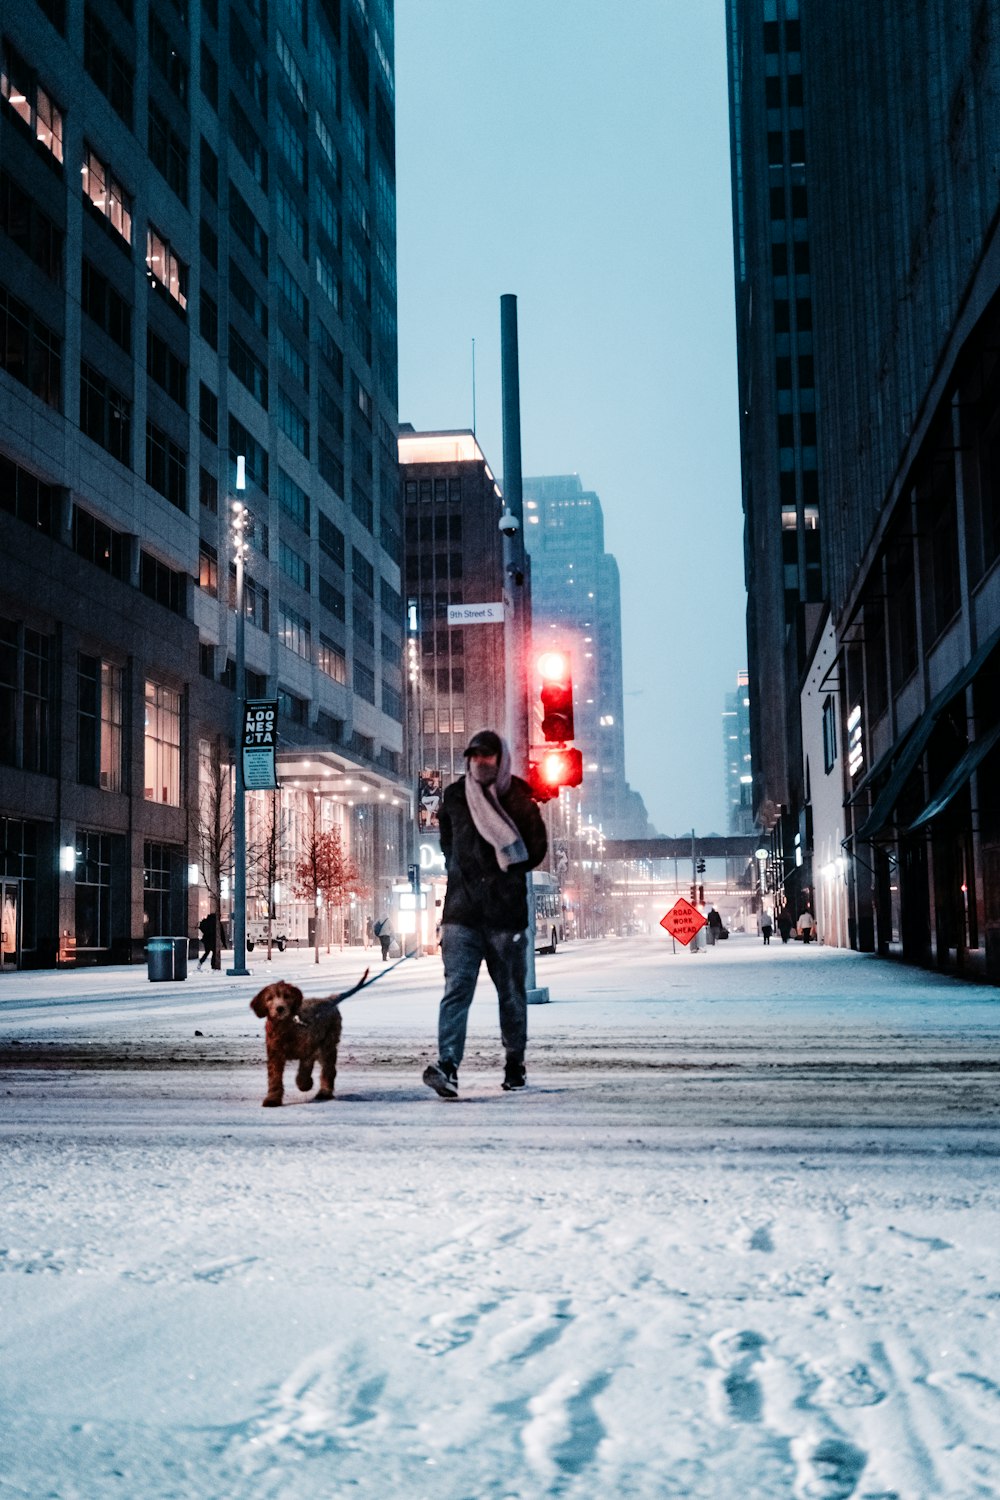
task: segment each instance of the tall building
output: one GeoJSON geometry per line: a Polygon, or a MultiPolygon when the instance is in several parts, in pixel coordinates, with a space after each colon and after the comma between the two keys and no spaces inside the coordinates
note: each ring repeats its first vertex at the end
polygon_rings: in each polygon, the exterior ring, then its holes
{"type": "Polygon", "coordinates": [[[810,209],[806,159],[805,105],[809,82],[803,71],[799,0],[730,0],[727,8],[739,378],[747,596],[747,624],[754,816],[775,841],[773,866],[791,904],[800,901],[801,869],[790,855],[804,811],[798,693],[810,633],[822,602],[820,548],[822,517],[818,464],[810,209]]]}
{"type": "Polygon", "coordinates": [[[536,656],[549,644],[561,645],[571,651],[574,673],[576,742],[583,752],[585,778],[577,795],[584,820],[599,826],[607,838],[641,837],[650,831],[642,801],[628,786],[625,771],[620,587],[617,561],[605,551],[603,511],[597,493],[585,491],[578,475],[524,478],[525,543],[532,563],[532,642],[536,656]]]}
{"type": "Polygon", "coordinates": [[[752,835],[755,827],[752,804],[749,674],[741,670],[737,676],[736,691],[726,695],[722,717],[723,731],[723,755],[727,817],[727,832],[731,835],[752,835]]]}
{"type": "MultiPolygon", "coordinates": [[[[854,0],[835,6],[787,0],[734,0],[729,14],[748,557],[753,618],[771,621],[778,601],[774,576],[755,562],[768,523],[758,510],[762,477],[772,526],[782,495],[769,480],[765,455],[781,413],[777,362],[791,358],[791,435],[803,434],[801,301],[808,295],[817,429],[818,516],[825,608],[814,611],[808,586],[795,641],[802,727],[789,723],[791,676],[786,670],[784,716],[768,727],[783,746],[801,855],[800,894],[828,882],[846,887],[848,940],[854,945],[1000,981],[1000,812],[994,791],[1000,770],[1000,489],[997,476],[1000,387],[1000,192],[995,145],[1000,135],[1000,2],[994,0],[929,0],[924,6],[871,9],[854,0]],[[808,281],[799,285],[798,244],[808,245],[808,281]],[[801,232],[793,200],[801,188],[801,232]],[[777,345],[787,316],[788,346],[777,345]]],[[[756,685],[770,669],[759,632],[751,637],[751,703],[755,778],[775,762],[754,707],[756,685]]],[[[792,449],[798,522],[800,459],[792,449]]]]}
{"type": "Polygon", "coordinates": [[[288,798],[321,796],[323,821],[342,830],[376,902],[405,862],[401,772],[403,703],[400,511],[397,478],[393,24],[391,0],[178,1],[162,7],[121,0],[28,0],[4,10],[0,78],[0,486],[5,558],[0,614],[0,826],[5,907],[14,911],[7,962],[130,959],[150,932],[190,932],[207,900],[198,834],[205,768],[221,741],[227,758],[234,719],[234,599],[230,507],[239,455],[245,460],[245,501],[252,518],[245,596],[248,695],[277,699],[288,798]]]}
{"type": "Polygon", "coordinates": [[[502,537],[497,524],[502,510],[501,492],[483,452],[471,431],[417,432],[404,424],[399,435],[400,476],[403,494],[410,742],[414,778],[428,771],[441,775],[444,785],[465,771],[463,752],[471,734],[484,727],[505,731],[505,674],[502,537]]]}

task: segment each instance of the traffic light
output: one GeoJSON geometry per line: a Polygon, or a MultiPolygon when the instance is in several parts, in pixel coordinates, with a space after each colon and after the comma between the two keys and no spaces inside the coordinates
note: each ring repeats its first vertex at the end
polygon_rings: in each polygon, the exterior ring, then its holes
{"type": "Polygon", "coordinates": [[[573,694],[570,659],[567,653],[560,651],[547,651],[539,658],[538,667],[542,680],[541,699],[543,711],[542,732],[544,739],[550,743],[564,743],[574,737],[573,694]]]}
{"type": "Polygon", "coordinates": [[[534,801],[543,802],[558,796],[559,791],[563,786],[574,787],[581,784],[583,777],[582,751],[572,748],[545,750],[538,761],[529,762],[528,779],[534,801]]]}
{"type": "Polygon", "coordinates": [[[690,900],[693,905],[696,901],[697,897],[697,887],[693,882],[690,887],[690,900]]]}
{"type": "Polygon", "coordinates": [[[706,863],[704,859],[697,859],[697,873],[702,876],[706,870],[706,863]]]}
{"type": "Polygon", "coordinates": [[[704,885],[699,883],[698,890],[698,904],[704,905],[705,901],[704,894],[704,885]]]}

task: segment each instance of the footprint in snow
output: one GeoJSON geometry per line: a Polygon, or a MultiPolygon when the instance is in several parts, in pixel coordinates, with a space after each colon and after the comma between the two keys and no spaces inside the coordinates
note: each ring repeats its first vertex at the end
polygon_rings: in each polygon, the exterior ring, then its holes
{"type": "Polygon", "coordinates": [[[762,1225],[753,1231],[749,1239],[748,1246],[750,1250],[770,1253],[774,1252],[774,1242],[768,1225],[762,1225]]]}
{"type": "Polygon", "coordinates": [[[478,1308],[463,1314],[440,1313],[428,1318],[429,1329],[414,1340],[415,1346],[437,1357],[444,1355],[469,1342],[473,1336],[482,1316],[494,1308],[496,1303],[484,1303],[478,1308]]]}
{"type": "Polygon", "coordinates": [[[606,1431],[593,1404],[610,1382],[610,1373],[600,1373],[585,1382],[566,1374],[557,1377],[527,1404],[532,1417],[522,1431],[522,1441],[529,1464],[539,1477],[551,1478],[553,1473],[564,1476],[579,1476],[593,1463],[606,1431]]]}
{"type": "Polygon", "coordinates": [[[854,1495],[867,1461],[867,1455],[842,1438],[830,1436],[817,1442],[810,1438],[797,1439],[792,1444],[792,1454],[797,1466],[796,1478],[793,1492],[797,1500],[847,1500],[854,1495]]]}
{"type": "Polygon", "coordinates": [[[862,1407],[876,1405],[885,1399],[887,1393],[877,1383],[867,1365],[860,1361],[853,1364],[820,1370],[820,1384],[812,1398],[812,1404],[819,1406],[862,1407]]]}
{"type": "Polygon", "coordinates": [[[489,1345],[489,1353],[493,1362],[522,1363],[531,1359],[563,1337],[574,1320],[570,1309],[570,1298],[550,1299],[535,1299],[535,1311],[494,1336],[489,1345]]]}
{"type": "Polygon", "coordinates": [[[728,1330],[715,1334],[710,1341],[711,1352],[718,1369],[712,1383],[714,1401],[718,1419],[749,1423],[760,1422],[763,1412],[762,1389],[754,1371],[760,1363],[767,1340],[754,1330],[728,1330]]]}

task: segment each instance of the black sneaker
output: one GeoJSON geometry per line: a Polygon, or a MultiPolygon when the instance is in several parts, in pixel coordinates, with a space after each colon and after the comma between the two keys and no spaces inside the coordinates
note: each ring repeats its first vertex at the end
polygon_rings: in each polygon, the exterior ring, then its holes
{"type": "Polygon", "coordinates": [[[505,1092],[519,1089],[526,1087],[526,1070],[523,1057],[515,1054],[511,1054],[507,1056],[502,1088],[505,1092]]]}
{"type": "Polygon", "coordinates": [[[423,1082],[443,1099],[458,1099],[458,1078],[456,1066],[452,1063],[439,1063],[428,1065],[422,1076],[423,1082]]]}

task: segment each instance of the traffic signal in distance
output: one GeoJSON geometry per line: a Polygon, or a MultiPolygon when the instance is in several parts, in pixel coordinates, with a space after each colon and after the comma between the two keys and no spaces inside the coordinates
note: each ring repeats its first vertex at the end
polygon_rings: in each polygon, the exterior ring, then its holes
{"type": "Polygon", "coordinates": [[[698,904],[703,905],[705,901],[704,894],[704,886],[699,883],[698,890],[698,904]]]}
{"type": "Polygon", "coordinates": [[[572,739],[574,734],[573,694],[570,659],[567,653],[560,651],[548,651],[539,658],[538,667],[542,679],[541,700],[543,710],[542,733],[546,742],[564,742],[572,739]]]}
{"type": "Polygon", "coordinates": [[[538,761],[529,762],[528,781],[534,801],[543,802],[558,796],[559,791],[563,786],[574,787],[581,784],[583,777],[582,752],[577,748],[545,750],[538,761]]]}
{"type": "Polygon", "coordinates": [[[697,889],[695,884],[691,884],[690,889],[690,900],[693,905],[696,901],[697,897],[697,889]]]}
{"type": "Polygon", "coordinates": [[[706,864],[704,859],[698,859],[697,864],[697,873],[702,876],[706,870],[706,864]]]}

